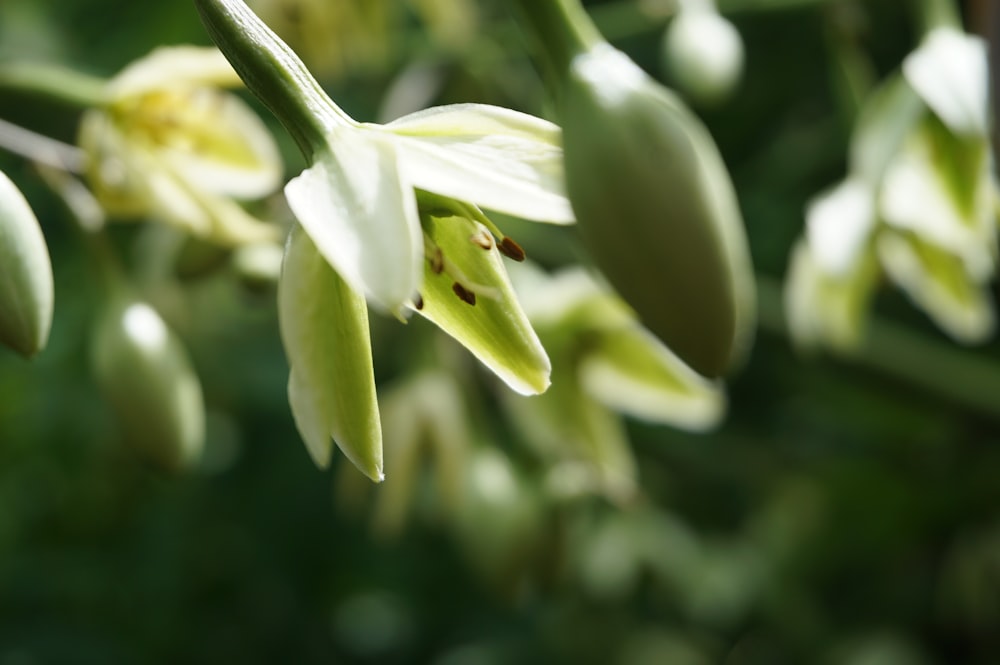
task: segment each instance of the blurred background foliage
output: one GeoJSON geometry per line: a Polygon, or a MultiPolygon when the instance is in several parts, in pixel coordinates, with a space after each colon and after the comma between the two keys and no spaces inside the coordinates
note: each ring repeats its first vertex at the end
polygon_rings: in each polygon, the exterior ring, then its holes
{"type": "MultiPolygon", "coordinates": [[[[1000,363],[997,344],[959,351],[896,291],[879,295],[871,341],[853,361],[797,356],[785,335],[777,292],[809,198],[842,175],[854,106],[843,64],[874,81],[894,70],[919,39],[911,4],[897,0],[728,0],[718,5],[740,30],[747,52],[745,79],[724,105],[700,109],[734,176],[762,285],[762,326],[749,365],[729,384],[729,414],[717,431],[701,435],[627,421],[642,490],[635,499],[616,503],[588,492],[552,493],[544,457],[521,442],[487,379],[462,352],[423,324],[373,318],[379,391],[400,403],[441,378],[419,374],[429,356],[447,368],[443,401],[466,434],[464,467],[414,466],[410,496],[393,485],[394,452],[387,441],[385,485],[373,487],[339,457],[332,475],[316,471],[294,429],[285,395],[287,370],[277,331],[273,293],[249,291],[231,270],[185,284],[154,280],[148,231],[130,225],[112,230],[138,281],[188,346],[205,390],[209,432],[203,461],[189,474],[165,475],[124,445],[88,368],[89,334],[101,298],[97,275],[68,213],[23,160],[0,152],[0,167],[22,188],[43,224],[56,272],[56,314],[49,348],[31,363],[0,352],[0,665],[59,663],[351,662],[469,664],[521,662],[625,663],[817,663],[871,665],[996,662],[1000,647],[1000,363]]],[[[503,0],[258,0],[251,4],[300,52],[338,102],[357,119],[385,119],[431,104],[464,101],[494,103],[544,115],[547,101],[503,0]]],[[[106,78],[160,44],[209,43],[190,3],[107,0],[4,0],[0,5],[0,59],[54,62],[106,78]]],[[[655,76],[670,83],[660,50],[671,3],[610,0],[588,6],[607,36],[655,76]]],[[[68,142],[74,142],[78,112],[40,98],[0,95],[0,118],[68,142]]],[[[506,227],[539,263],[554,268],[580,259],[573,232],[510,222],[506,227]]],[[[276,131],[291,175],[303,165],[282,131],[276,131]]],[[[982,20],[987,2],[965,6],[968,20],[982,20]]]]}

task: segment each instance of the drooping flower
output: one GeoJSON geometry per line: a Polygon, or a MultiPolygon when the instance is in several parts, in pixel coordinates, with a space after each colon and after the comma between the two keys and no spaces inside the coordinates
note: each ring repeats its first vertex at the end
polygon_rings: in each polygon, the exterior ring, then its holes
{"type": "Polygon", "coordinates": [[[851,144],[850,173],[844,182],[817,198],[807,211],[807,234],[793,255],[786,291],[792,333],[799,342],[809,346],[822,341],[840,350],[851,350],[861,341],[871,296],[883,275],[900,287],[933,321],[956,340],[967,343],[980,342],[992,333],[996,319],[987,286],[996,269],[997,243],[994,178],[989,137],[988,71],[985,42],[951,27],[938,27],[929,32],[919,47],[904,60],[902,71],[877,89],[862,110],[851,144]]]}
{"type": "Polygon", "coordinates": [[[283,167],[276,146],[266,127],[241,99],[219,88],[239,84],[239,78],[217,49],[183,46],[162,48],[131,64],[106,84],[100,105],[84,113],[78,142],[88,155],[87,178],[98,200],[110,214],[124,218],[151,217],[178,227],[185,231],[229,246],[275,239],[277,229],[252,217],[236,200],[260,198],[273,192],[279,185],[283,167]]]}
{"type": "Polygon", "coordinates": [[[302,230],[291,235],[278,292],[283,338],[291,364],[290,401],[300,431],[318,465],[329,460],[330,438],[372,479],[382,479],[381,435],[367,330],[367,304],[402,318],[407,310],[416,310],[461,342],[513,389],[524,394],[543,392],[549,384],[549,361],[513,292],[500,257],[523,258],[523,251],[491,222],[478,206],[532,220],[571,224],[573,216],[564,193],[559,128],[529,115],[492,106],[465,104],[428,109],[383,125],[358,122],[346,115],[323,91],[296,55],[243,4],[242,0],[196,0],[208,31],[250,88],[273,111],[298,144],[311,166],[286,185],[286,196],[302,230]]]}

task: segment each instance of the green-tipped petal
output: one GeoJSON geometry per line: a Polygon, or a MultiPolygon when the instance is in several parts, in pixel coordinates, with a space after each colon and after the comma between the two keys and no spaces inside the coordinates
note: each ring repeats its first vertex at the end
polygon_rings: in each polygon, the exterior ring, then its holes
{"type": "Polygon", "coordinates": [[[970,344],[984,341],[993,333],[995,326],[995,314],[988,290],[968,276],[965,263],[961,258],[917,238],[894,234],[885,234],[880,237],[877,247],[880,259],[888,275],[946,332],[959,342],[970,344]]]}
{"type": "Polygon", "coordinates": [[[665,423],[692,430],[700,431],[716,426],[724,414],[725,398],[719,383],[704,379],[688,367],[650,333],[637,325],[633,327],[603,334],[582,360],[579,369],[581,380],[587,391],[603,403],[620,412],[652,422],[665,423]]]}
{"type": "Polygon", "coordinates": [[[305,233],[296,227],[289,238],[278,292],[279,316],[282,338],[292,371],[289,384],[289,399],[297,426],[315,462],[322,467],[329,463],[331,437],[352,463],[374,481],[383,480],[382,440],[375,386],[367,312],[364,298],[352,290],[329,266],[305,233]]]}
{"type": "Polygon", "coordinates": [[[0,341],[26,357],[31,357],[46,346],[52,320],[54,296],[52,268],[45,240],[37,219],[21,193],[4,173],[0,170],[0,341]]]}
{"type": "Polygon", "coordinates": [[[434,108],[406,116],[384,126],[398,137],[398,148],[403,166],[415,187],[476,204],[482,207],[528,219],[558,223],[573,223],[574,217],[565,193],[559,129],[555,125],[532,116],[497,107],[470,104],[434,108]]]}
{"type": "Polygon", "coordinates": [[[396,151],[391,141],[374,133],[361,133],[351,129],[334,129],[330,137],[330,150],[317,155],[318,159],[311,167],[287,184],[285,191],[290,207],[323,256],[353,289],[363,293],[376,305],[390,312],[396,312],[411,299],[419,287],[423,245],[416,202],[412,187],[398,169],[396,151]]]}
{"type": "Polygon", "coordinates": [[[545,391],[549,384],[550,364],[546,353],[519,304],[496,248],[484,249],[470,240],[473,236],[487,233],[484,226],[463,217],[434,218],[429,217],[425,229],[432,242],[439,247],[445,260],[457,268],[472,283],[488,287],[493,293],[480,295],[473,306],[460,299],[453,291],[454,277],[446,270],[437,275],[428,264],[424,279],[422,314],[461,343],[514,390],[522,394],[536,394],[545,391]]]}

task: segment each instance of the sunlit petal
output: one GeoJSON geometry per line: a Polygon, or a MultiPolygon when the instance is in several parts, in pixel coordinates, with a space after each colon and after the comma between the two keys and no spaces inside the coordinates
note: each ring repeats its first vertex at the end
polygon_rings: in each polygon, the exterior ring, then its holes
{"type": "Polygon", "coordinates": [[[279,320],[282,338],[292,371],[289,384],[289,399],[297,425],[312,457],[320,467],[329,463],[330,436],[353,464],[374,480],[382,481],[382,438],[376,394],[366,305],[364,299],[356,293],[332,270],[305,233],[296,227],[289,239],[278,291],[279,320]]]}
{"type": "Polygon", "coordinates": [[[559,223],[572,223],[574,216],[565,195],[559,128],[543,120],[505,109],[480,105],[456,105],[436,108],[410,115],[388,124],[384,129],[395,133],[403,167],[415,187],[527,219],[559,223]]]}
{"type": "Polygon", "coordinates": [[[330,138],[331,150],[319,156],[314,165],[288,183],[285,190],[291,209],[320,252],[351,287],[369,297],[373,304],[389,312],[397,312],[403,304],[412,298],[420,284],[423,243],[413,190],[397,166],[396,152],[391,142],[373,133],[360,134],[351,128],[332,131],[330,138]]]}
{"type": "Polygon", "coordinates": [[[436,274],[429,265],[424,278],[422,314],[469,349],[473,354],[519,394],[536,394],[545,391],[549,384],[550,363],[547,355],[519,304],[508,279],[497,248],[485,249],[469,240],[473,235],[485,233],[485,229],[477,223],[461,217],[429,218],[426,229],[429,237],[440,249],[445,260],[454,266],[472,283],[488,287],[493,293],[478,296],[473,306],[458,297],[453,290],[454,276],[446,271],[436,274]]]}

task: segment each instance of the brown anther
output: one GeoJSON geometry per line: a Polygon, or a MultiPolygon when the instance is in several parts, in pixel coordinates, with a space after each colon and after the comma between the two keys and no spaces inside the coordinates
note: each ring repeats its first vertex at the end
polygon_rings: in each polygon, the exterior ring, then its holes
{"type": "Polygon", "coordinates": [[[525,260],[526,256],[525,252],[521,246],[509,237],[504,237],[501,241],[498,246],[499,251],[505,256],[517,262],[522,262],[525,260]]]}
{"type": "Polygon", "coordinates": [[[452,289],[457,296],[463,301],[470,305],[474,306],[476,303],[476,297],[475,293],[468,290],[456,281],[452,286],[452,289]]]}
{"type": "Polygon", "coordinates": [[[489,233],[481,229],[469,237],[470,242],[485,250],[490,250],[493,246],[493,238],[489,233]]]}
{"type": "Polygon", "coordinates": [[[416,310],[422,310],[424,306],[424,301],[421,295],[417,293],[414,299],[414,306],[416,310]]]}
{"type": "Polygon", "coordinates": [[[443,271],[444,265],[444,259],[443,254],[440,248],[435,247],[433,254],[429,257],[431,270],[435,274],[439,274],[443,271]]]}

